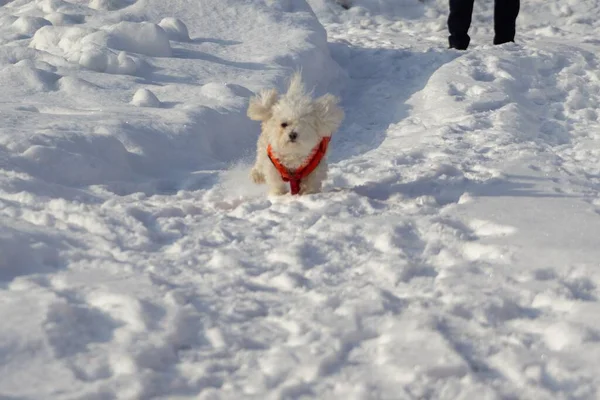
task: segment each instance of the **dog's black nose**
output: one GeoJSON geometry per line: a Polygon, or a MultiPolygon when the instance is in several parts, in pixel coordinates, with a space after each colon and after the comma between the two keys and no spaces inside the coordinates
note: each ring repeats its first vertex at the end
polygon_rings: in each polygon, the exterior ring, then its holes
{"type": "Polygon", "coordinates": [[[289,133],[289,137],[291,141],[295,141],[296,140],[298,136],[297,132],[296,132],[293,131],[289,133]]]}

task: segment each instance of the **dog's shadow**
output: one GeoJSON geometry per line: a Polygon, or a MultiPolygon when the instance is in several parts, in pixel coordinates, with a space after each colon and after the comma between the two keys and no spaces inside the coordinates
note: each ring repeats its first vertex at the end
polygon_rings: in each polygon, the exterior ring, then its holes
{"type": "Polygon", "coordinates": [[[414,51],[407,49],[362,48],[344,43],[332,43],[330,46],[332,55],[340,65],[346,69],[350,79],[347,89],[342,92],[342,106],[346,112],[346,117],[339,131],[333,138],[330,155],[331,163],[363,154],[380,146],[390,125],[401,121],[409,115],[411,107],[405,102],[424,88],[432,74],[442,66],[460,55],[456,53],[440,50],[414,51]]]}

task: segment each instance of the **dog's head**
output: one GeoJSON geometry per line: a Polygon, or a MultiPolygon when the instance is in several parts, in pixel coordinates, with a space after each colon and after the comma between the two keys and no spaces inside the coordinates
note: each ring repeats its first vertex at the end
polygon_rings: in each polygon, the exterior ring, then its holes
{"type": "Polygon", "coordinates": [[[331,136],[338,128],[344,116],[342,109],[338,105],[338,98],[329,93],[314,100],[306,93],[299,73],[295,73],[292,78],[287,92],[280,97],[275,89],[261,92],[258,96],[251,99],[248,110],[248,115],[251,119],[262,121],[263,125],[263,131],[267,134],[269,142],[274,149],[281,152],[300,154],[307,154],[325,137],[331,136]]]}

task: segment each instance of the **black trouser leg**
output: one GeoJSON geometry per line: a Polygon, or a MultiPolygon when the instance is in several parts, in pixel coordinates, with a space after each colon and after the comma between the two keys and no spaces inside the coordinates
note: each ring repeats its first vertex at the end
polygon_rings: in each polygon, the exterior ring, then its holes
{"type": "Polygon", "coordinates": [[[520,4],[520,0],[495,0],[494,17],[494,25],[495,31],[494,44],[501,44],[514,41],[516,30],[516,20],[519,13],[520,4]]]}
{"type": "Polygon", "coordinates": [[[468,32],[471,22],[474,0],[450,0],[450,11],[448,21],[448,26],[450,35],[449,38],[449,43],[450,47],[463,50],[468,48],[470,39],[468,32]]]}

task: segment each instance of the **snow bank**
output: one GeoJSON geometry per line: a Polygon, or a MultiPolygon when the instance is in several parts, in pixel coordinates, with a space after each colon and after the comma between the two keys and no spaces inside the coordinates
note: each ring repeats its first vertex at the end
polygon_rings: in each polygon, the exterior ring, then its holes
{"type": "MultiPolygon", "coordinates": [[[[308,85],[320,92],[339,89],[343,72],[330,56],[326,33],[304,0],[268,4],[263,0],[204,0],[190,2],[107,0],[77,1],[45,0],[41,1],[15,1],[0,9],[0,85],[2,89],[1,115],[6,116],[0,128],[0,290],[5,302],[0,304],[2,369],[0,376],[0,397],[53,398],[59,393],[67,397],[151,398],[162,395],[171,397],[188,390],[187,383],[180,385],[163,381],[162,374],[176,364],[207,330],[215,343],[220,332],[197,321],[198,311],[181,309],[183,298],[177,293],[163,293],[173,311],[156,308],[137,293],[145,279],[135,275],[138,268],[154,268],[154,256],[165,253],[156,240],[166,245],[176,237],[143,209],[127,206],[114,215],[122,198],[149,198],[199,192],[224,180],[241,197],[251,185],[240,168],[227,172],[231,165],[241,165],[253,156],[260,126],[245,116],[249,98],[260,89],[276,86],[282,90],[292,72],[302,68],[308,85]],[[146,254],[144,263],[130,262],[129,255],[140,251],[146,254]],[[81,277],[83,290],[70,290],[70,285],[81,277]],[[159,325],[164,326],[164,333],[145,336],[159,325]]],[[[198,215],[200,198],[191,201],[187,210],[198,215]]],[[[148,276],[147,294],[157,296],[152,278],[148,276]]],[[[155,267],[164,271],[165,264],[161,261],[155,267]]]]}
{"type": "Polygon", "coordinates": [[[424,5],[424,1],[420,0],[346,0],[341,3],[351,8],[357,7],[365,9],[372,13],[383,14],[390,16],[395,16],[407,18],[412,18],[421,16],[424,5]]]}
{"type": "MultiPolygon", "coordinates": [[[[159,24],[144,20],[149,17],[142,11],[134,18],[137,8],[127,2],[94,2],[93,7],[101,11],[127,9],[127,14],[116,14],[122,21],[115,22],[115,14],[102,25],[102,15],[94,15],[81,19],[70,20],[59,13],[76,13],[69,5],[45,4],[45,10],[56,25],[42,26],[36,30],[29,45],[38,59],[48,63],[55,70],[44,72],[35,64],[25,69],[6,69],[4,79],[8,81],[18,74],[17,81],[32,94],[36,91],[57,92],[63,111],[74,107],[72,114],[84,118],[88,111],[78,111],[79,106],[68,97],[77,94],[77,103],[86,103],[85,109],[105,109],[101,114],[112,115],[93,131],[101,130],[122,143],[126,153],[117,153],[129,161],[114,164],[126,170],[120,178],[170,173],[153,165],[159,160],[174,170],[185,170],[226,164],[253,153],[259,126],[246,118],[245,111],[249,96],[266,87],[284,88],[290,75],[301,68],[307,86],[319,93],[338,90],[345,76],[330,54],[326,33],[306,1],[276,2],[229,0],[217,4],[208,0],[201,1],[192,9],[182,4],[166,4],[157,0],[147,3],[159,24]],[[162,114],[136,118],[110,113],[110,109],[119,110],[122,103],[130,103],[152,113],[151,109],[163,110],[162,114]],[[156,82],[160,89],[149,91],[128,78],[104,77],[93,72],[141,77],[148,83],[156,82]],[[74,75],[70,63],[80,67],[82,72],[74,75]]],[[[87,148],[63,150],[64,141],[57,139],[56,146],[46,142],[41,149],[33,141],[25,157],[27,170],[66,184],[98,183],[119,178],[112,165],[87,154],[87,148]],[[35,168],[32,164],[52,161],[77,173],[67,173],[60,180],[58,169],[35,168]],[[89,160],[93,160],[94,168],[90,169],[89,160]]],[[[39,120],[45,120],[49,112],[38,112],[39,120]]]]}
{"type": "MultiPolygon", "coordinates": [[[[344,78],[344,74],[337,64],[331,57],[327,37],[327,33],[317,18],[309,4],[305,1],[274,1],[269,3],[271,8],[283,12],[282,18],[284,23],[291,25],[297,24],[305,28],[286,39],[285,45],[290,50],[288,54],[284,54],[262,58],[261,61],[273,63],[284,67],[290,71],[301,68],[307,88],[314,89],[316,94],[321,94],[327,91],[338,91],[341,87],[344,78]]],[[[280,80],[279,85],[283,86],[287,83],[280,80]]],[[[272,33],[265,33],[265,38],[269,37],[272,33]]]]}
{"type": "Polygon", "coordinates": [[[389,18],[415,19],[421,17],[424,13],[426,9],[425,1],[419,0],[308,0],[310,4],[319,16],[327,20],[336,19],[339,14],[341,9],[347,9],[342,15],[346,17],[359,17],[367,15],[383,15],[389,18]]]}
{"type": "Polygon", "coordinates": [[[30,47],[63,57],[69,61],[98,72],[133,75],[142,73],[147,70],[148,64],[139,57],[129,54],[125,51],[152,56],[167,56],[171,54],[171,50],[166,32],[154,24],[144,23],[140,24],[124,22],[110,27],[103,31],[94,31],[93,29],[76,27],[58,27],[48,26],[38,30],[31,41],[30,47]]]}

